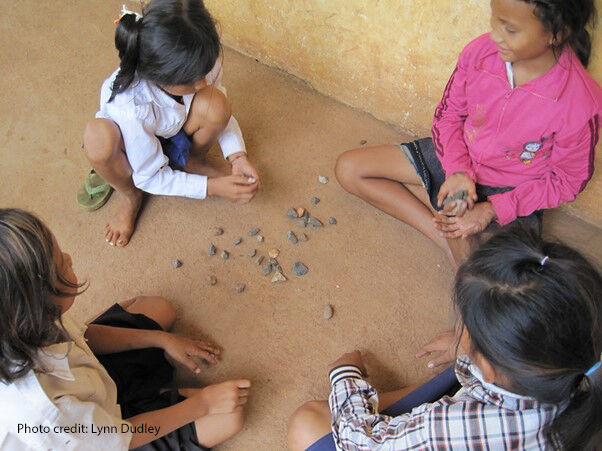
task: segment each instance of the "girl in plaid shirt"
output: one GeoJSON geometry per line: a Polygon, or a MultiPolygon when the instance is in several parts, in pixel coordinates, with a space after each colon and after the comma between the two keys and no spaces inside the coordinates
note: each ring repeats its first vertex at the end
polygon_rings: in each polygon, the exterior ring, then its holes
{"type": "Polygon", "coordinates": [[[416,406],[401,414],[388,415],[383,411],[403,394],[412,393],[413,389],[380,395],[365,379],[367,375],[359,350],[344,355],[331,365],[330,379],[333,388],[328,401],[311,401],[297,410],[289,423],[289,443],[292,450],[308,449],[312,451],[332,449],[351,450],[503,450],[514,449],[537,450],[556,449],[579,450],[593,449],[599,441],[602,428],[602,276],[582,255],[566,246],[542,241],[533,230],[514,227],[487,241],[459,270],[454,289],[454,302],[458,315],[457,337],[450,345],[458,354],[454,372],[462,387],[456,394],[416,406]]]}

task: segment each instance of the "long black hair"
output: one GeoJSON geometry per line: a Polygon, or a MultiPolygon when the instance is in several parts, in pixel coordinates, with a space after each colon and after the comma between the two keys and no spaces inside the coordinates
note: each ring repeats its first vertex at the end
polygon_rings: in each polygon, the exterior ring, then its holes
{"type": "Polygon", "coordinates": [[[535,5],[534,14],[543,24],[545,29],[553,34],[555,40],[554,49],[558,56],[565,45],[570,45],[584,66],[587,67],[590,59],[592,42],[588,27],[594,26],[597,18],[594,0],[521,0],[527,3],[535,5]]]}
{"type": "Polygon", "coordinates": [[[124,14],[117,25],[115,36],[115,45],[119,53],[120,68],[112,86],[112,91],[109,103],[118,94],[126,90],[134,81],[136,76],[158,84],[171,85],[180,85],[191,84],[205,77],[214,66],[221,51],[220,41],[214,21],[201,0],[153,0],[144,9],[142,18],[138,18],[134,13],[124,14]]]}
{"type": "Polygon", "coordinates": [[[602,367],[588,378],[584,375],[602,356],[602,277],[595,267],[576,251],[564,245],[542,241],[535,232],[519,227],[514,227],[492,238],[476,251],[470,259],[462,265],[456,277],[454,299],[459,316],[471,339],[472,352],[478,352],[510,381],[511,386],[507,388],[516,393],[532,397],[542,402],[568,406],[555,419],[548,433],[552,442],[560,441],[563,447],[572,450],[590,449],[602,428],[602,367]]]}
{"type": "Polygon", "coordinates": [[[35,367],[35,359],[40,348],[66,340],[66,331],[56,323],[58,319],[60,324],[61,308],[52,302],[52,296],[64,297],[73,295],[56,288],[60,285],[80,289],[82,285],[72,283],[64,278],[55,264],[52,235],[48,228],[34,215],[18,209],[0,209],[0,382],[9,383],[22,376],[35,367]]]}

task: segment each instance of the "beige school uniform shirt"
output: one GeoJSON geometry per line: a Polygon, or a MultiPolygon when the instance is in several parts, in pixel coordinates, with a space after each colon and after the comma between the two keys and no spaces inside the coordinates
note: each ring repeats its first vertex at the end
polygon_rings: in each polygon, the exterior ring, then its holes
{"type": "Polygon", "coordinates": [[[0,450],[7,450],[121,450],[128,449],[132,436],[128,429],[129,423],[122,419],[120,407],[117,403],[117,390],[114,382],[89,348],[84,337],[85,326],[64,313],[62,322],[72,341],[48,346],[39,351],[36,370],[31,370],[24,376],[9,384],[0,383],[0,450]]]}

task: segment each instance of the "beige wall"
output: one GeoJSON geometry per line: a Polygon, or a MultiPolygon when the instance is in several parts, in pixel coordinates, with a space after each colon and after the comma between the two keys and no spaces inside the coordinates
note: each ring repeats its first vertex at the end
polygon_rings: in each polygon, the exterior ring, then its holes
{"type": "MultiPolygon", "coordinates": [[[[265,63],[282,69],[308,82],[316,89],[345,103],[368,112],[416,136],[429,134],[432,115],[460,51],[469,40],[488,30],[489,2],[484,0],[205,0],[207,6],[220,24],[224,43],[265,63]]],[[[602,197],[602,175],[598,174],[590,183],[587,190],[569,210],[589,221],[602,223],[602,209],[598,208],[597,196],[602,197]]],[[[594,46],[597,52],[589,69],[597,80],[602,80],[602,33],[597,33],[594,46]]],[[[602,158],[599,154],[597,161],[602,172],[602,158]]],[[[597,0],[598,7],[602,10],[602,0],[597,0]]]]}

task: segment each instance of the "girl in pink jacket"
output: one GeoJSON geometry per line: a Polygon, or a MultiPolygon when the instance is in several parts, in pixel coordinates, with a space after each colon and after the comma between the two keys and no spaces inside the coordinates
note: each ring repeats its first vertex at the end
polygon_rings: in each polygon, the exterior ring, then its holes
{"type": "Polygon", "coordinates": [[[591,49],[591,40],[587,28],[595,14],[594,0],[492,0],[491,33],[480,36],[464,48],[435,113],[431,137],[408,143],[350,150],[340,155],[336,167],[337,179],[346,190],[422,232],[444,250],[455,266],[467,256],[477,236],[491,224],[505,225],[518,219],[540,228],[542,210],[573,201],[592,176],[595,148],[598,138],[602,90],[586,71],[591,49]],[[414,196],[407,185],[422,185],[425,189],[414,196]]]}

